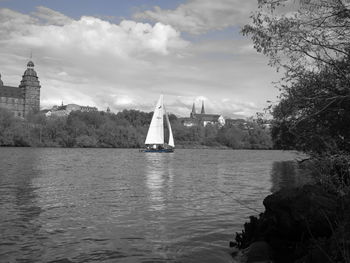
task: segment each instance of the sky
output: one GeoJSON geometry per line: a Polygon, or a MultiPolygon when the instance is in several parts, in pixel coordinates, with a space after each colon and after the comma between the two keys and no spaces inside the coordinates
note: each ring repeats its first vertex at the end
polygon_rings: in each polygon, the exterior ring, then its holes
{"type": "Polygon", "coordinates": [[[62,103],[95,106],[100,110],[106,110],[108,106],[113,113],[126,109],[135,109],[143,111],[152,111],[160,94],[164,94],[164,101],[168,111],[180,117],[189,116],[193,102],[199,112],[203,100],[207,113],[220,114],[229,118],[251,117],[268,105],[265,101],[277,101],[278,90],[272,85],[281,77],[273,68],[269,67],[267,58],[255,51],[251,40],[240,33],[241,27],[250,22],[249,15],[257,9],[257,0],[79,0],[0,0],[0,68],[1,78],[5,85],[18,86],[31,54],[41,85],[41,108],[48,108],[62,103]]]}

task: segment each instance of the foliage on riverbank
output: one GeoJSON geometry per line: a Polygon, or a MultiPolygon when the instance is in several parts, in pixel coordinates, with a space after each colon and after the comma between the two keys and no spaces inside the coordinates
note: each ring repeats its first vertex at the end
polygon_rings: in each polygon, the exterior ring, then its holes
{"type": "MultiPolygon", "coordinates": [[[[101,112],[82,112],[78,111],[72,112],[66,117],[47,117],[42,114],[31,115],[25,120],[13,117],[13,114],[3,109],[0,109],[0,146],[7,146],[61,147],[95,147],[118,148],[136,148],[143,147],[145,139],[152,116],[152,113],[147,113],[134,110],[125,110],[116,114],[101,112]]],[[[268,149],[272,147],[269,131],[263,128],[252,121],[243,126],[229,126],[219,127],[215,125],[185,127],[174,114],[169,116],[176,143],[181,148],[200,148],[205,147],[243,149],[268,149]]]]}
{"type": "MultiPolygon", "coordinates": [[[[349,220],[350,208],[350,47],[350,8],[349,1],[329,0],[288,1],[280,0],[258,0],[259,9],[252,17],[252,23],[243,27],[243,34],[251,36],[257,51],[266,55],[271,65],[286,72],[278,87],[281,92],[278,103],[268,107],[273,117],[272,124],[272,137],[275,148],[286,149],[295,149],[309,154],[310,159],[302,165],[311,169],[317,183],[298,197],[288,190],[283,190],[264,199],[265,211],[259,219],[254,219],[245,226],[245,231],[236,235],[237,247],[244,248],[261,239],[274,249],[276,262],[350,262],[350,229],[349,220]],[[273,199],[281,205],[278,209],[267,202],[273,199]],[[319,214],[315,213],[311,217],[307,210],[313,210],[319,207],[319,214]],[[317,228],[329,229],[327,233],[318,234],[317,228]],[[250,230],[252,228],[260,228],[258,236],[250,230]],[[331,216],[326,212],[330,209],[335,209],[331,216]],[[285,248],[287,257],[280,253],[285,248]],[[299,198],[305,201],[301,203],[299,198]],[[321,205],[331,204],[325,207],[321,205]],[[278,247],[284,244],[284,248],[278,247]],[[327,195],[327,200],[323,199],[327,195]]],[[[303,189],[295,189],[292,191],[300,193],[303,189]]]]}

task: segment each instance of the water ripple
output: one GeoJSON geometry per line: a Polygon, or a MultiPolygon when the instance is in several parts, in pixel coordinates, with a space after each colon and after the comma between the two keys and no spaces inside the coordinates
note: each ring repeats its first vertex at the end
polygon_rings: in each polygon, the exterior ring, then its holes
{"type": "Polygon", "coordinates": [[[154,154],[140,153],[136,150],[116,149],[62,149],[0,148],[0,231],[1,235],[0,250],[0,257],[3,262],[40,262],[61,263],[94,262],[173,262],[182,263],[199,262],[203,263],[222,262],[232,262],[228,243],[233,237],[233,233],[240,230],[246,218],[255,210],[262,211],[262,197],[286,184],[295,184],[303,181],[292,161],[296,154],[288,152],[260,151],[178,150],[173,154],[154,154]]]}

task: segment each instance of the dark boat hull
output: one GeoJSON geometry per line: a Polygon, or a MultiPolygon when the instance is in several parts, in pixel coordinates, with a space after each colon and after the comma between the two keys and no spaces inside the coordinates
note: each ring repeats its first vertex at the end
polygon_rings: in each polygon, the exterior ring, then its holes
{"type": "Polygon", "coordinates": [[[160,153],[164,153],[162,152],[166,153],[170,153],[174,152],[174,149],[145,149],[144,150],[140,150],[141,152],[145,152],[160,153]]]}

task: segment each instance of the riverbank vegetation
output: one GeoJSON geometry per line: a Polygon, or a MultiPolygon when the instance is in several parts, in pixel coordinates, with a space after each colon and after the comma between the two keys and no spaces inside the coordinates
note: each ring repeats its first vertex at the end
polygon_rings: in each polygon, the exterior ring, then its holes
{"type": "MultiPolygon", "coordinates": [[[[25,120],[16,118],[9,112],[0,108],[0,146],[7,146],[61,147],[95,147],[118,148],[136,148],[143,147],[153,112],[147,113],[135,110],[124,110],[116,114],[103,112],[83,112],[77,111],[71,112],[67,117],[47,117],[40,113],[31,115],[25,120]]],[[[171,114],[169,117],[176,142],[177,147],[182,148],[193,148],[208,147],[242,149],[270,149],[272,146],[269,130],[260,125],[253,120],[240,123],[239,124],[221,127],[214,125],[185,127],[175,115],[171,114]]]]}
{"type": "Polygon", "coordinates": [[[259,9],[252,17],[252,23],[243,27],[243,34],[252,37],[256,50],[268,56],[271,65],[285,72],[284,78],[280,82],[278,86],[281,92],[278,103],[270,105],[268,109],[273,116],[272,127],[272,137],[275,148],[294,149],[307,153],[311,158],[304,164],[314,173],[317,184],[313,187],[306,186],[302,189],[283,190],[268,197],[264,200],[266,211],[258,218],[253,218],[245,226],[245,231],[236,235],[237,247],[247,248],[257,241],[267,243],[275,253],[275,262],[350,262],[350,84],[350,2],[342,0],[311,0],[305,1],[259,0],[259,9]]]}

